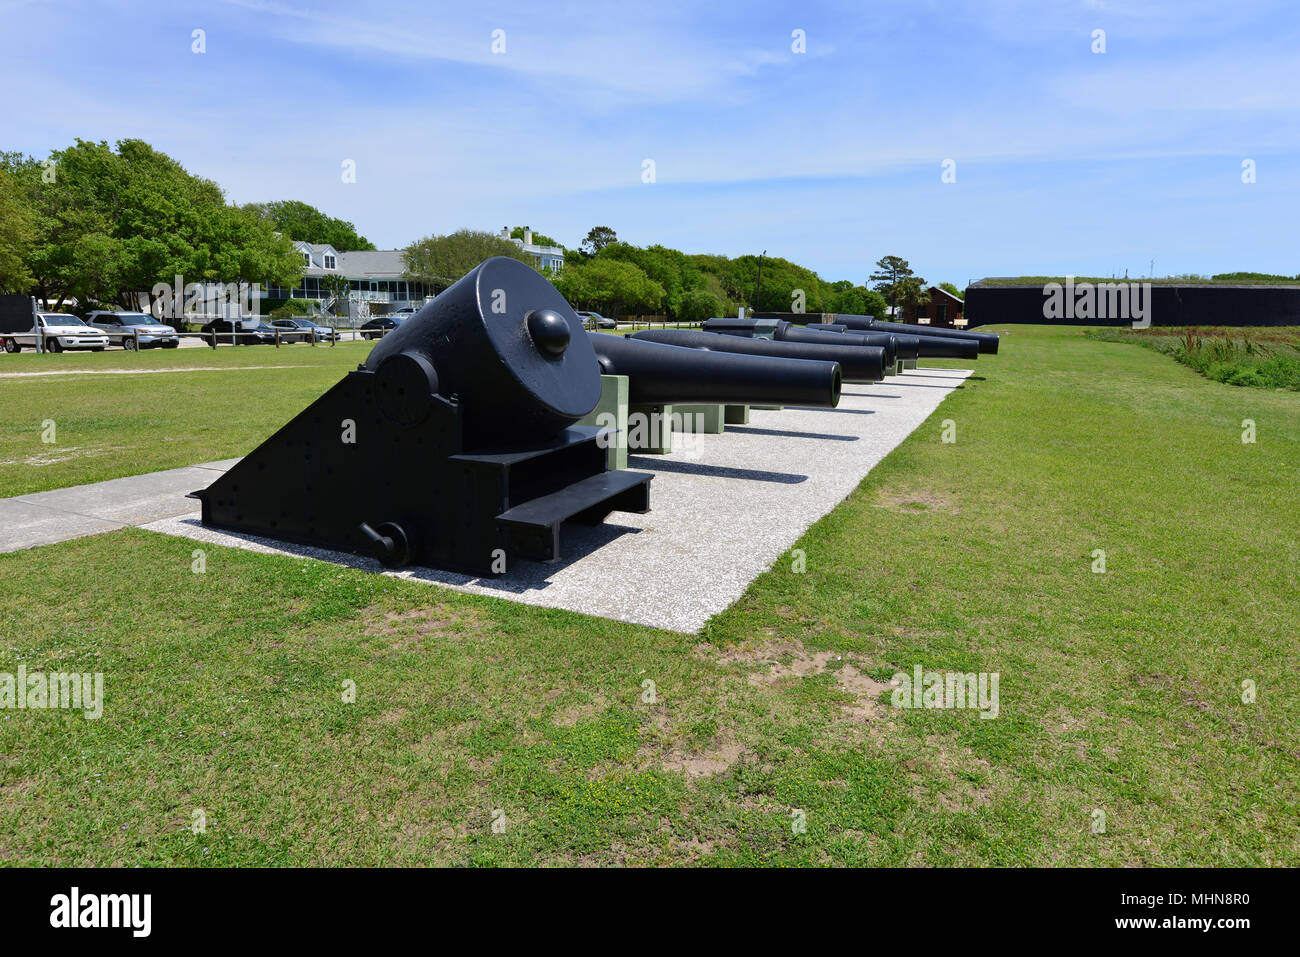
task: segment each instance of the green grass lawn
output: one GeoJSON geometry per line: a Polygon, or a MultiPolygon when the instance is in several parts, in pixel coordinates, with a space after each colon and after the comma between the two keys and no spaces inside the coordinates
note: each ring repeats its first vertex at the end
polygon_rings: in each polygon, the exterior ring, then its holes
{"type": "MultiPolygon", "coordinates": [[[[1300,665],[1299,396],[1214,383],[1149,350],[1086,339],[1079,329],[1015,326],[972,378],[796,545],[807,554],[802,574],[787,555],[698,638],[524,606],[307,561],[208,547],[205,574],[192,572],[194,542],[130,530],[0,557],[0,669],[103,671],[107,697],[100,721],[61,711],[0,711],[0,862],[8,864],[637,864],[1300,865],[1300,665]],[[1000,673],[1000,714],[892,709],[885,680],[918,664],[929,670],[1000,673]],[[1254,420],[1256,442],[1242,444],[1243,419],[1254,420]],[[1094,550],[1105,550],[1106,573],[1094,573],[1094,550]],[[1254,703],[1243,703],[1244,680],[1257,687],[1254,703]],[[958,441],[940,441],[949,418],[958,441]]],[[[288,413],[340,374],[343,366],[264,380],[260,401],[288,413]]],[[[250,372],[221,377],[222,389],[239,389],[250,372]]],[[[210,459],[242,450],[209,446],[210,459]]]]}
{"type": "Polygon", "coordinates": [[[1094,329],[1088,335],[1100,340],[1138,344],[1164,354],[1214,380],[1231,385],[1267,388],[1282,388],[1300,392],[1300,327],[1153,327],[1145,329],[1094,329]]]}
{"type": "Polygon", "coordinates": [[[0,394],[3,398],[4,426],[0,431],[0,498],[244,455],[368,356],[373,342],[344,342],[333,347],[296,344],[279,348],[261,346],[84,353],[0,355],[0,394]],[[69,372],[79,370],[98,374],[5,376],[10,373],[69,372]],[[43,442],[49,421],[54,423],[53,443],[43,442]],[[125,370],[142,374],[115,374],[125,370]]]}

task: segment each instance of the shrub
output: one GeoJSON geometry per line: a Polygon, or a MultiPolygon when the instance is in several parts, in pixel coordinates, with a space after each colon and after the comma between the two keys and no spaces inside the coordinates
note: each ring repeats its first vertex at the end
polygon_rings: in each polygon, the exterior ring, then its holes
{"type": "Polygon", "coordinates": [[[679,320],[689,322],[701,322],[706,319],[721,316],[722,305],[717,296],[705,289],[692,289],[683,293],[677,310],[679,320]]]}
{"type": "Polygon", "coordinates": [[[311,308],[304,300],[288,299],[270,311],[269,316],[274,319],[282,319],[308,315],[311,313],[311,308]]]}

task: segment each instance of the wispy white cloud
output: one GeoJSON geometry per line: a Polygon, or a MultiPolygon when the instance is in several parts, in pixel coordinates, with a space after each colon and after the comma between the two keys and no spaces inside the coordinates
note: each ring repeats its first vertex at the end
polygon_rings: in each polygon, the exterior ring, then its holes
{"type": "MultiPolygon", "coordinates": [[[[763,0],[706,5],[666,2],[445,5],[239,0],[198,8],[109,0],[109,8],[73,4],[22,6],[11,19],[20,34],[61,36],[61,65],[33,86],[36,52],[0,62],[0,110],[8,121],[9,145],[39,152],[82,138],[143,137],[227,188],[232,200],[299,198],[352,220],[382,246],[465,225],[493,228],[525,221],[574,245],[594,222],[609,222],[630,238],[726,252],[742,251],[758,237],[830,275],[852,275],[852,262],[891,251],[948,258],[952,265],[990,253],[984,234],[995,234],[1008,256],[1048,257],[1033,210],[1047,206],[1090,217],[1077,203],[1080,188],[1129,204],[1155,195],[1189,208],[1221,171],[1230,187],[1241,154],[1262,159],[1260,191],[1281,189],[1280,170],[1300,144],[1293,116],[1300,93],[1288,60],[1299,32],[1275,2],[1239,0],[1227,12],[1204,0],[1170,3],[890,0],[865,7],[850,0],[800,8],[763,0]],[[98,68],[104,48],[136,51],[109,82],[98,68]],[[1108,29],[1108,53],[1091,55],[1088,36],[1094,25],[1108,29]],[[938,164],[948,157],[958,162],[958,184],[941,185],[938,164]],[[190,29],[208,29],[208,54],[190,55],[190,29]],[[639,179],[643,158],[656,160],[658,182],[649,187],[639,179]],[[808,54],[793,53],[789,36],[796,27],[807,32],[808,54]],[[955,234],[947,219],[960,213],[981,225],[955,234]],[[340,161],[357,161],[357,183],[340,182],[340,161]],[[506,54],[491,53],[491,30],[506,30],[506,54]],[[1121,171],[1112,181],[1098,178],[1098,167],[1121,171]]],[[[1083,247],[1085,240],[1060,233],[1048,245],[1083,247]]],[[[1277,229],[1259,221],[1260,248],[1277,229]]],[[[1239,191],[1214,202],[1243,202],[1239,191]]]]}

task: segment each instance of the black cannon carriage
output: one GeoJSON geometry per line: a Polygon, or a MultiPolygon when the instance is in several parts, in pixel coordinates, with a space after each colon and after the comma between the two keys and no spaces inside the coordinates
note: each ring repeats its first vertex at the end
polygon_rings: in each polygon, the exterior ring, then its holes
{"type": "Polygon", "coordinates": [[[600,524],[611,511],[647,512],[651,474],[607,469],[603,430],[572,424],[594,408],[600,396],[600,366],[579,318],[546,278],[519,261],[495,256],[476,267],[379,343],[362,364],[210,486],[198,492],[204,525],[322,547],[372,555],[389,567],[419,564],[493,576],[507,571],[516,559],[548,560],[558,558],[562,523],[600,524]]]}

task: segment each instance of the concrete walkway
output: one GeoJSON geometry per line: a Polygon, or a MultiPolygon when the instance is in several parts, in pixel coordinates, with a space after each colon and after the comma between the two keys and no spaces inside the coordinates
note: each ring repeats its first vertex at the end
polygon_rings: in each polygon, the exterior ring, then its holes
{"type": "Polygon", "coordinates": [[[239,459],[216,462],[21,496],[0,500],[0,553],[49,544],[193,513],[198,503],[184,496],[213,483],[216,473],[225,471],[239,459]]]}
{"type": "MultiPolygon", "coordinates": [[[[971,374],[967,370],[921,368],[873,385],[846,384],[838,409],[752,410],[750,424],[730,427],[722,435],[676,436],[674,451],[666,456],[631,455],[628,467],[654,473],[649,514],[615,513],[598,528],[565,527],[561,539],[562,559],[553,563],[520,562],[507,575],[489,580],[424,567],[388,572],[370,558],[204,528],[198,521],[198,503],[183,496],[208,484],[235,459],[0,501],[0,552],[131,526],[220,545],[321,560],[471,592],[686,632],[696,632],[710,617],[728,607],[814,523],[852,492],[869,471],[935,411],[945,397],[971,374]]],[[[937,421],[932,439],[940,441],[937,421]]],[[[810,553],[809,567],[820,559],[810,553]]]]}

